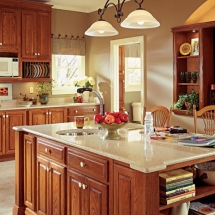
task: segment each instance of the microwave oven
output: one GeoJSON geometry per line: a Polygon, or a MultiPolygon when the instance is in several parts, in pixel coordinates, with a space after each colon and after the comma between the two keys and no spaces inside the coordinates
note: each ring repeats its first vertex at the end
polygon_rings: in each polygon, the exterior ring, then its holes
{"type": "Polygon", "coordinates": [[[0,57],[0,77],[17,77],[18,75],[18,58],[10,57],[0,57]]]}

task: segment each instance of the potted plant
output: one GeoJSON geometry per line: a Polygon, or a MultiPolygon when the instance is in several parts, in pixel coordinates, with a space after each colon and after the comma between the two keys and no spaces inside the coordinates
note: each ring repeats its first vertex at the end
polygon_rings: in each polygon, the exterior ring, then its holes
{"type": "Polygon", "coordinates": [[[36,89],[38,93],[39,98],[39,102],[42,104],[47,104],[49,100],[49,96],[52,92],[52,88],[54,87],[54,81],[52,80],[53,81],[45,82],[38,82],[36,86],[36,89]]]}
{"type": "Polygon", "coordinates": [[[195,104],[197,109],[199,108],[199,94],[197,94],[192,88],[192,91],[190,93],[186,94],[180,94],[179,97],[178,101],[173,103],[173,109],[178,110],[187,110],[187,114],[191,112],[192,112],[193,108],[194,103],[195,104]]]}

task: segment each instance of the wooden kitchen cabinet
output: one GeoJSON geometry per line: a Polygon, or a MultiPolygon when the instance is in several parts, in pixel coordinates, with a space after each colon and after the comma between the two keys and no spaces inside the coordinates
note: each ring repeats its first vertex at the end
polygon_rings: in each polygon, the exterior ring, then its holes
{"type": "Polygon", "coordinates": [[[183,93],[184,94],[190,93],[192,89],[199,95],[199,109],[211,104],[210,103],[210,85],[215,83],[214,61],[215,51],[215,41],[214,37],[215,27],[215,23],[213,20],[212,22],[200,23],[190,25],[186,25],[172,28],[173,36],[173,55],[174,65],[173,67],[174,71],[173,82],[174,89],[173,96],[173,102],[177,101],[179,97],[178,96],[183,93]],[[193,38],[198,38],[199,42],[199,55],[182,55],[179,51],[180,47],[183,43],[187,43],[191,44],[191,39],[195,39],[193,38]],[[180,72],[199,72],[199,79],[196,84],[191,81],[188,83],[180,81],[180,72]]]}
{"type": "Polygon", "coordinates": [[[83,214],[94,215],[103,215],[112,214],[111,212],[109,213],[109,184],[109,176],[108,172],[109,166],[109,160],[95,156],[88,152],[72,148],[68,148],[67,155],[67,168],[68,166],[67,175],[67,206],[68,204],[67,213],[69,215],[83,214]]]}
{"type": "Polygon", "coordinates": [[[36,138],[33,136],[25,134],[24,137],[24,191],[25,189],[24,196],[24,202],[28,209],[29,210],[35,211],[36,209],[36,185],[37,187],[36,178],[37,178],[36,171],[36,138]]]}
{"type": "Polygon", "coordinates": [[[0,52],[10,52],[17,53],[18,56],[18,54],[20,46],[20,30],[21,14],[20,9],[16,7],[8,5],[7,6],[4,4],[0,2],[0,52]]]}
{"type": "Polygon", "coordinates": [[[13,130],[13,126],[17,126],[26,125],[26,111],[24,110],[17,110],[13,111],[0,111],[0,157],[5,157],[10,156],[14,158],[15,148],[15,131],[13,130]]]}
{"type": "Polygon", "coordinates": [[[68,169],[67,174],[67,215],[75,215],[77,214],[82,215],[86,214],[89,215],[108,215],[108,185],[102,183],[77,172],[72,170],[68,169]]]}
{"type": "Polygon", "coordinates": [[[21,55],[23,59],[33,60],[33,59],[46,61],[50,61],[51,59],[51,12],[49,11],[43,11],[35,10],[26,9],[22,10],[22,53],[21,55]]]}
{"type": "Polygon", "coordinates": [[[67,122],[67,109],[65,108],[43,108],[39,109],[33,109],[29,110],[29,125],[38,125],[45,124],[60,123],[67,122]]]}
{"type": "Polygon", "coordinates": [[[65,215],[66,213],[66,199],[65,195],[66,183],[66,174],[65,159],[65,155],[66,147],[57,144],[52,141],[48,141],[42,138],[38,138],[37,141],[37,214],[50,215],[60,215],[58,214],[65,215]]]}
{"type": "Polygon", "coordinates": [[[96,105],[92,105],[80,106],[68,107],[68,122],[72,122],[75,121],[74,118],[74,116],[86,116],[90,118],[92,120],[95,114],[100,113],[100,104],[96,105]]]}

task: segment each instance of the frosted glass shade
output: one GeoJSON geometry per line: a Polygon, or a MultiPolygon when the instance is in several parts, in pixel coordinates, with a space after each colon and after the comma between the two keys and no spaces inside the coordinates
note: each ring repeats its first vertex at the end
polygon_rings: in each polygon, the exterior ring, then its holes
{"type": "Polygon", "coordinates": [[[118,31],[114,28],[113,27],[111,24],[103,20],[98,20],[97,22],[93,23],[89,29],[85,32],[86,35],[91,36],[104,37],[109,36],[113,36],[118,34],[118,31]]]}
{"type": "Polygon", "coordinates": [[[143,9],[137,9],[129,14],[127,18],[121,23],[121,26],[125,28],[140,29],[154,28],[160,26],[160,24],[150,13],[143,9]]]}

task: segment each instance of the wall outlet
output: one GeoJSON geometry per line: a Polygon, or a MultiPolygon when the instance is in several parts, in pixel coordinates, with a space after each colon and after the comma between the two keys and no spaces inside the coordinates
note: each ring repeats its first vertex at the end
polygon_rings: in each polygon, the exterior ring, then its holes
{"type": "Polygon", "coordinates": [[[30,87],[30,94],[33,94],[33,87],[30,87]]]}

